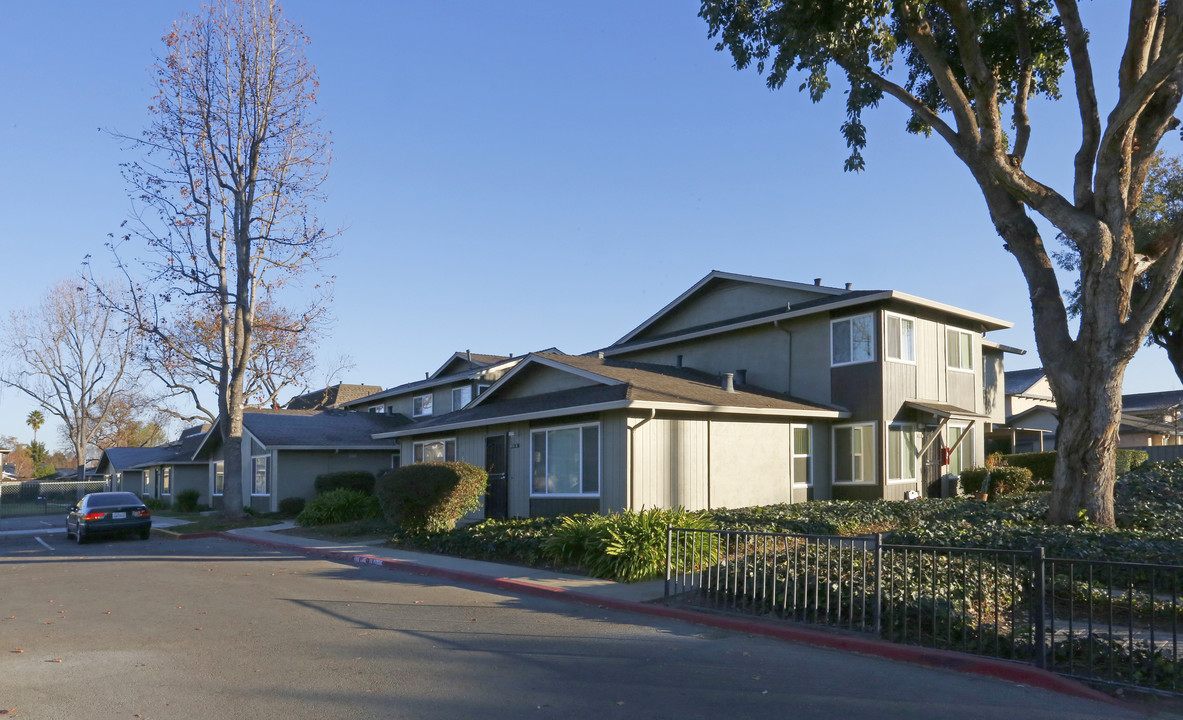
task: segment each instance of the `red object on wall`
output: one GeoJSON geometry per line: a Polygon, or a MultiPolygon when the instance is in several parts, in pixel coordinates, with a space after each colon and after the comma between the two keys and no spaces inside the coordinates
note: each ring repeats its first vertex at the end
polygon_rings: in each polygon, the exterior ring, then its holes
{"type": "Polygon", "coordinates": [[[940,452],[941,458],[941,466],[949,465],[951,460],[952,450],[951,448],[943,447],[940,452]]]}

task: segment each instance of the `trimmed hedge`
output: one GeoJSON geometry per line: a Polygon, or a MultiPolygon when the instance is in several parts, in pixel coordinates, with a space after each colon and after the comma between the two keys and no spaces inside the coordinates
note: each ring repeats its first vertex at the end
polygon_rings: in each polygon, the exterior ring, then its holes
{"type": "Polygon", "coordinates": [[[307,502],[305,508],[296,518],[296,523],[303,527],[351,522],[376,518],[382,514],[376,498],[358,491],[345,488],[339,488],[318,496],[307,502]]]}
{"type": "MultiPolygon", "coordinates": [[[[1003,456],[1007,464],[1012,467],[1024,467],[1030,470],[1036,481],[1051,480],[1054,475],[1054,468],[1057,452],[1053,451],[1026,453],[1007,455],[1003,456]]],[[[1143,451],[1130,449],[1117,449],[1116,454],[1116,475],[1120,476],[1147,463],[1149,459],[1149,454],[1143,451]]]]}
{"type": "Polygon", "coordinates": [[[278,504],[278,511],[281,515],[294,517],[300,515],[304,510],[306,506],[306,500],[298,496],[292,496],[280,500],[278,504]]]}
{"type": "Polygon", "coordinates": [[[988,472],[990,475],[990,484],[988,488],[988,492],[991,499],[1000,495],[1007,495],[1027,491],[1033,483],[1033,476],[1029,469],[1022,467],[997,466],[991,472],[985,468],[974,468],[963,471],[960,477],[962,486],[967,493],[972,494],[980,492],[988,472]]]}
{"type": "Polygon", "coordinates": [[[385,472],[378,478],[375,489],[385,520],[409,532],[438,532],[453,529],[459,519],[480,508],[487,488],[488,474],[483,468],[461,462],[418,463],[385,472]]]}
{"type": "Polygon", "coordinates": [[[321,495],[339,489],[349,489],[368,495],[373,495],[376,479],[373,473],[366,471],[342,471],[322,474],[315,477],[314,486],[316,495],[321,495]]]}

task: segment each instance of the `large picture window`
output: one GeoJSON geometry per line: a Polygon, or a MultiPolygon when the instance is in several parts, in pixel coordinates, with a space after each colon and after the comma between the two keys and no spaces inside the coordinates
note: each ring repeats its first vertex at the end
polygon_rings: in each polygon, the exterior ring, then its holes
{"type": "Polygon", "coordinates": [[[450,438],[413,443],[413,463],[451,462],[456,460],[456,442],[455,438],[450,438]]]}
{"type": "Polygon", "coordinates": [[[917,427],[911,425],[891,425],[888,431],[888,480],[915,480],[918,455],[919,451],[917,427]]]}
{"type": "Polygon", "coordinates": [[[252,495],[269,495],[269,464],[267,456],[253,457],[253,472],[252,495]]]}
{"type": "Polygon", "coordinates": [[[834,429],[835,482],[843,483],[874,482],[875,455],[874,448],[874,424],[839,426],[834,429]]]}
{"type": "Polygon", "coordinates": [[[947,447],[957,446],[950,455],[950,461],[946,470],[947,474],[960,475],[964,469],[973,468],[973,439],[972,428],[967,428],[950,425],[947,429],[947,447]]]}
{"type": "Polygon", "coordinates": [[[886,320],[886,336],[885,341],[887,359],[905,362],[915,362],[915,321],[911,318],[887,313],[886,320]]]}
{"type": "Polygon", "coordinates": [[[868,314],[839,320],[832,321],[831,326],[832,352],[832,365],[839,365],[868,362],[874,359],[874,349],[872,316],[868,314]]]}
{"type": "Polygon", "coordinates": [[[795,484],[804,485],[813,485],[812,470],[812,428],[807,425],[792,425],[792,445],[791,449],[792,473],[792,480],[795,484]]]}
{"type": "Polygon", "coordinates": [[[949,328],[946,334],[947,366],[952,369],[972,371],[974,367],[973,362],[973,337],[971,333],[965,331],[949,328]]]}
{"type": "Polygon", "coordinates": [[[533,431],[531,440],[532,450],[532,495],[594,496],[599,494],[599,425],[586,425],[533,431]]]}
{"type": "Polygon", "coordinates": [[[431,416],[433,413],[433,394],[425,394],[427,395],[415,396],[413,399],[413,406],[412,411],[413,417],[418,417],[431,416]]]}

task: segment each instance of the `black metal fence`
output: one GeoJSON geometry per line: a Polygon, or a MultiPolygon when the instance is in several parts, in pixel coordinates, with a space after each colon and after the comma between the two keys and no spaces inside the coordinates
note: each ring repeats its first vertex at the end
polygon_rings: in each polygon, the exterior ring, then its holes
{"type": "Polygon", "coordinates": [[[1179,627],[1183,622],[1183,566],[1171,566],[1046,558],[1042,547],[1027,551],[892,545],[883,543],[881,536],[847,537],[670,528],[667,537],[666,601],[769,618],[812,623],[872,634],[890,641],[965,652],[1028,663],[1079,679],[1183,695],[1183,668],[1179,654],[1179,627]]]}
{"type": "Polygon", "coordinates": [[[107,485],[103,480],[80,481],[35,480],[31,481],[0,483],[0,518],[22,516],[53,514],[60,513],[64,516],[67,508],[87,493],[107,490],[107,485]]]}

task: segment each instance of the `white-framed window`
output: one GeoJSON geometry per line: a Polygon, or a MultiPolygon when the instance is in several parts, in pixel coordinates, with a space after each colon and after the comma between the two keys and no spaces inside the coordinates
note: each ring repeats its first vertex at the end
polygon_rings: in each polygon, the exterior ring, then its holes
{"type": "Polygon", "coordinates": [[[122,472],[116,472],[114,476],[115,480],[115,488],[122,488],[122,472]]]}
{"type": "Polygon", "coordinates": [[[835,426],[833,430],[834,451],[834,483],[866,483],[875,481],[875,435],[873,422],[853,425],[835,426]]]}
{"type": "Polygon", "coordinates": [[[969,332],[954,328],[948,328],[946,332],[946,343],[947,367],[954,370],[973,371],[974,367],[973,360],[973,335],[969,332]]]}
{"type": "Polygon", "coordinates": [[[832,366],[869,362],[874,359],[874,334],[871,314],[867,314],[831,321],[832,366]]]}
{"type": "Polygon", "coordinates": [[[886,313],[885,354],[888,360],[912,363],[916,362],[915,343],[915,320],[909,317],[890,313],[886,313]]]}
{"type": "Polygon", "coordinates": [[[252,478],[252,495],[261,495],[265,496],[270,494],[269,480],[269,456],[256,456],[252,458],[253,469],[252,478]]]}
{"type": "Polygon", "coordinates": [[[914,481],[917,477],[917,463],[920,447],[918,443],[920,435],[916,426],[905,424],[894,424],[888,427],[888,458],[887,477],[889,481],[914,481]]]}
{"type": "Polygon", "coordinates": [[[455,411],[459,410],[469,403],[472,398],[472,388],[469,384],[463,386],[452,388],[452,410],[455,411]]]}
{"type": "Polygon", "coordinates": [[[217,461],[214,465],[214,471],[213,496],[222,496],[224,493],[225,480],[224,465],[224,461],[217,461]]]}
{"type": "Polygon", "coordinates": [[[947,474],[960,475],[963,470],[974,467],[973,429],[962,426],[950,424],[947,427],[947,446],[952,447],[957,444],[956,449],[950,454],[950,461],[945,471],[947,474]],[[960,439],[964,436],[964,441],[960,439]],[[961,440],[960,444],[956,443],[961,440]]]}
{"type": "Polygon", "coordinates": [[[456,460],[456,439],[448,438],[413,443],[413,462],[417,463],[428,462],[451,462],[456,460]]]}
{"type": "Polygon", "coordinates": [[[161,469],[161,495],[171,495],[171,467],[166,466],[161,469]]]}
{"type": "Polygon", "coordinates": [[[813,450],[812,435],[812,427],[808,425],[799,425],[793,424],[791,428],[791,470],[793,484],[811,486],[813,482],[812,472],[813,468],[812,457],[813,450]]]}
{"type": "Polygon", "coordinates": [[[478,396],[482,394],[491,387],[491,383],[477,383],[477,394],[478,396]]]}
{"type": "Polygon", "coordinates": [[[531,436],[532,477],[531,494],[535,496],[599,496],[600,489],[599,423],[533,430],[531,436]]]}
{"type": "Polygon", "coordinates": [[[413,417],[421,417],[433,415],[433,395],[429,393],[424,395],[413,397],[413,417]]]}
{"type": "Polygon", "coordinates": [[[369,408],[369,412],[375,414],[384,414],[385,410],[384,406],[373,406],[369,408]]]}

